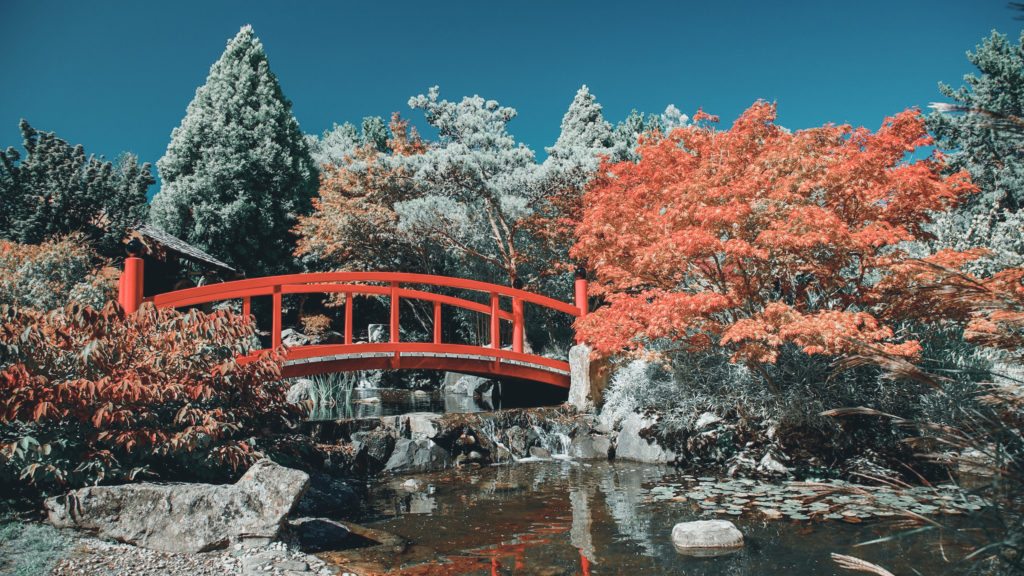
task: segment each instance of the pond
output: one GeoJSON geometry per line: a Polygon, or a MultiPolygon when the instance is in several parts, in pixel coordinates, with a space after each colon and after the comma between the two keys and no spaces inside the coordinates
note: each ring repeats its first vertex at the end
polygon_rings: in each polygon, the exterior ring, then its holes
{"type": "Polygon", "coordinates": [[[401,486],[406,477],[376,480],[371,486],[369,507],[360,521],[368,527],[396,534],[412,543],[403,551],[373,547],[320,553],[326,561],[359,573],[422,575],[610,575],[614,574],[757,575],[794,574],[805,576],[843,574],[830,558],[831,552],[846,554],[880,564],[896,574],[940,574],[949,567],[942,555],[955,552],[933,532],[863,547],[856,545],[908,528],[905,520],[883,519],[849,522],[835,520],[799,521],[789,519],[767,520],[755,511],[736,516],[704,515],[691,501],[659,498],[667,485],[682,485],[695,479],[669,467],[621,462],[580,462],[558,459],[541,461],[529,459],[510,465],[470,468],[416,476],[421,485],[415,492],[401,486]],[[669,537],[674,523],[715,517],[730,518],[745,535],[746,547],[732,554],[709,559],[678,554],[669,537]]]}

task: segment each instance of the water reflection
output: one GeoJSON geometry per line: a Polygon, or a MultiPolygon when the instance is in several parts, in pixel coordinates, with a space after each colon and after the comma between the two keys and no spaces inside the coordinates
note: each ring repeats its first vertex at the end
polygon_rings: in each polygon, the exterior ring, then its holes
{"type": "Polygon", "coordinates": [[[491,400],[467,395],[449,394],[432,391],[374,388],[355,388],[345,392],[330,404],[318,405],[311,414],[310,420],[331,420],[357,418],[371,418],[404,414],[414,412],[455,413],[472,413],[489,411],[501,408],[500,399],[491,400]]]}
{"type": "Polygon", "coordinates": [[[399,478],[372,486],[370,515],[361,522],[408,539],[413,544],[403,551],[365,549],[326,554],[325,559],[359,573],[389,574],[500,575],[657,574],[684,574],[691,576],[775,574],[830,575],[837,572],[828,555],[832,552],[854,555],[887,567],[895,573],[940,573],[948,567],[934,550],[936,541],[927,536],[855,549],[853,545],[893,531],[892,524],[824,522],[763,521],[760,516],[731,517],[745,535],[747,546],[730,556],[701,558],[679,555],[670,541],[673,524],[702,517],[688,502],[653,500],[650,489],[662,483],[683,481],[677,472],[661,466],[550,461],[453,471],[421,477],[426,489],[410,494],[396,488],[399,478]]]}

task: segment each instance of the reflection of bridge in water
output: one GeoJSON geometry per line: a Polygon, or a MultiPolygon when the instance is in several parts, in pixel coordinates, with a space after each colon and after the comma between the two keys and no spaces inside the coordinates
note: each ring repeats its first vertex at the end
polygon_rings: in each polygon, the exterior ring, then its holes
{"type": "Polygon", "coordinates": [[[568,361],[523,352],[524,304],[543,307],[577,317],[587,314],[585,278],[576,279],[576,304],[570,304],[519,289],[466,279],[396,272],[338,272],[283,275],[227,282],[163,293],[144,299],[142,295],[142,259],[129,256],[120,282],[120,302],[127,312],[134,312],[145,300],[159,308],[191,306],[223,301],[241,300],[243,314],[250,315],[252,298],[269,297],[272,302],[271,349],[281,346],[282,320],[282,296],[289,294],[339,294],[344,298],[344,343],[300,346],[289,348],[282,376],[291,377],[336,372],[381,369],[423,369],[448,371],[481,376],[526,380],[564,388],[569,388],[570,373],[568,361]],[[355,295],[375,295],[389,298],[389,342],[361,343],[353,342],[353,304],[355,295]],[[489,345],[482,346],[442,342],[442,306],[447,306],[489,315],[489,345]],[[401,342],[399,327],[401,299],[425,301],[433,304],[432,337],[431,342],[401,342]],[[487,303],[430,291],[438,287],[487,294],[487,303]],[[501,346],[502,322],[511,323],[511,341],[508,349],[501,346]]]}

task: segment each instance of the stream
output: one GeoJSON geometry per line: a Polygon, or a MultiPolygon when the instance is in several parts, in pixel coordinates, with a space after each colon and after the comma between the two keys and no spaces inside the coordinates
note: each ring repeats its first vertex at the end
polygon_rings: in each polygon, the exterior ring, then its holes
{"type": "Polygon", "coordinates": [[[846,574],[829,559],[833,551],[877,563],[896,574],[940,574],[949,567],[943,556],[958,557],[936,531],[857,548],[858,544],[914,527],[899,519],[874,519],[856,523],[834,520],[797,521],[788,519],[768,520],[754,512],[732,517],[703,512],[694,502],[658,499],[659,487],[696,480],[673,468],[627,462],[575,461],[564,458],[542,460],[530,458],[511,464],[464,468],[414,476],[380,477],[371,482],[368,506],[357,523],[400,536],[411,543],[403,550],[371,547],[329,551],[320,554],[327,562],[360,574],[428,575],[610,575],[614,574],[757,575],[794,574],[802,576],[846,574]],[[669,536],[674,523],[718,517],[729,517],[745,535],[745,548],[721,557],[691,557],[678,553],[669,536]],[[402,485],[409,477],[419,481],[417,490],[402,485]]]}

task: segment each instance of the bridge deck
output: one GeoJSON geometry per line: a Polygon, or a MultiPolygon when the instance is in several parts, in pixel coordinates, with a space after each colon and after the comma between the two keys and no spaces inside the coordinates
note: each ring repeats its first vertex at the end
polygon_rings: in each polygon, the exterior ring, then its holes
{"type": "Polygon", "coordinates": [[[570,372],[567,362],[530,354],[472,346],[438,345],[427,343],[375,343],[371,344],[323,345],[297,347],[289,350],[282,375],[286,377],[305,376],[320,373],[380,369],[409,369],[444,370],[483,376],[516,378],[541,382],[564,388],[569,388],[570,372]]]}

